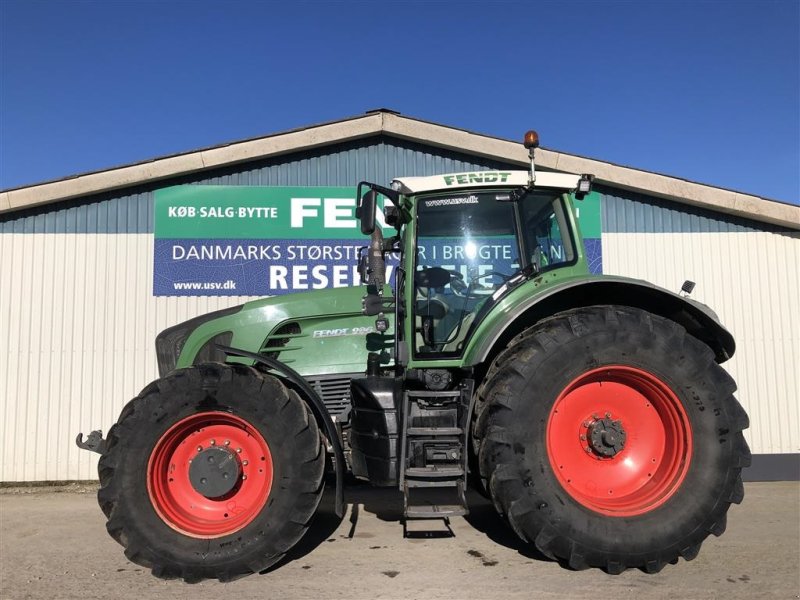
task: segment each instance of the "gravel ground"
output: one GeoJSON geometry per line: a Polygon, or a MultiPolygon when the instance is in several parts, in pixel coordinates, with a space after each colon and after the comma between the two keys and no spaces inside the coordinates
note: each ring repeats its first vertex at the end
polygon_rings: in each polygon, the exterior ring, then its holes
{"type": "Polygon", "coordinates": [[[707,540],[697,560],[670,566],[654,576],[633,569],[614,577],[597,570],[573,572],[541,558],[520,543],[482,497],[471,496],[471,516],[451,519],[451,536],[440,521],[433,524],[430,536],[404,538],[400,518],[402,498],[398,492],[357,486],[348,490],[349,511],[342,521],[333,515],[331,495],[327,493],[312,529],[288,559],[266,574],[255,575],[227,584],[208,582],[193,585],[155,579],[149,571],[127,561],[121,549],[105,532],[103,516],[96,503],[94,485],[0,489],[0,595],[3,599],[40,598],[192,598],[326,598],[608,598],[800,598],[800,483],[747,483],[745,502],[730,509],[727,534],[707,540]]]}

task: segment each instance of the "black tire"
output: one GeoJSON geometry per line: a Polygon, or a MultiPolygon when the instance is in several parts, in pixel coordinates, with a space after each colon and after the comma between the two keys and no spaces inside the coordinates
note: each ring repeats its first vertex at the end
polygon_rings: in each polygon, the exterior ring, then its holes
{"type": "MultiPolygon", "coordinates": [[[[190,583],[210,578],[227,581],[262,570],[278,562],[305,534],[323,493],[324,446],[316,423],[302,400],[273,376],[245,366],[209,363],[176,371],[146,387],[141,394],[127,405],[109,433],[106,450],[98,465],[101,487],[98,493],[99,504],[108,518],[107,530],[125,549],[126,558],[151,569],[154,576],[166,579],[181,578],[190,583]],[[170,525],[160,516],[148,486],[157,485],[148,473],[151,457],[179,423],[213,416],[245,423],[247,432],[256,431],[267,444],[272,466],[271,483],[253,506],[251,520],[234,531],[204,535],[182,532],[175,522],[170,525]]],[[[245,471],[240,462],[239,490],[245,489],[241,476],[245,471]]],[[[242,433],[243,438],[258,439],[256,434],[242,433]]],[[[257,479],[251,470],[251,483],[257,479]]]]}
{"type": "Polygon", "coordinates": [[[470,427],[470,445],[469,464],[472,487],[487,499],[491,499],[488,479],[482,475],[478,464],[481,442],[481,436],[479,432],[479,424],[483,413],[487,405],[487,392],[497,373],[505,366],[514,361],[518,353],[524,349],[519,343],[533,332],[533,328],[524,331],[512,339],[505,350],[493,361],[475,393],[475,399],[470,427]]]}
{"type": "MultiPolygon", "coordinates": [[[[522,539],[535,545],[540,552],[575,569],[598,567],[617,574],[632,566],[654,573],[681,557],[689,561],[696,556],[704,539],[711,533],[719,535],[725,531],[728,507],[743,500],[741,469],[750,464],[750,452],[741,432],[750,425],[746,414],[733,396],[736,384],[714,360],[713,352],[675,323],[641,310],[619,306],[597,306],[566,311],[539,323],[498,356],[483,390],[485,402],[475,424],[474,435],[479,438],[479,470],[488,483],[495,506],[522,539]],[[685,457],[669,462],[677,475],[664,476],[663,493],[658,500],[645,500],[648,481],[630,498],[642,500],[619,510],[590,486],[578,490],[550,460],[563,447],[573,452],[565,438],[555,424],[565,422],[554,406],[567,407],[563,399],[585,381],[602,386],[604,373],[638,373],[648,381],[662,382],[685,426],[675,425],[677,440],[683,431],[685,457]]],[[[567,465],[580,477],[595,468],[588,460],[602,461],[615,459],[586,445],[587,456],[567,465]]],[[[637,431],[624,432],[632,449],[637,431]]],[[[588,444],[582,439],[575,428],[575,444],[588,444]]],[[[602,418],[595,414],[590,426],[600,425],[602,418]]]]}

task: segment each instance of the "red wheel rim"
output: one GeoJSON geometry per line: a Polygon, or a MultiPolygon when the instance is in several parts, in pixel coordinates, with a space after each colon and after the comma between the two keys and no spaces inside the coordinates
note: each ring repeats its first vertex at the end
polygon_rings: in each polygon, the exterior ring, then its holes
{"type": "Polygon", "coordinates": [[[191,537],[210,538],[228,535],[246,526],[259,514],[265,505],[272,485],[273,465],[269,447],[261,434],[245,420],[231,414],[222,412],[203,412],[184,418],[171,427],[157,442],[151,454],[147,469],[147,488],[153,507],[164,522],[174,529],[191,537]],[[227,449],[238,462],[238,476],[232,490],[218,498],[208,498],[196,490],[188,476],[192,460],[201,451],[213,447],[227,449]]]}
{"type": "Polygon", "coordinates": [[[661,379],[646,371],[628,366],[607,366],[584,373],[569,384],[558,397],[549,416],[546,436],[548,456],[552,468],[563,488],[580,504],[602,514],[624,517],[646,513],[662,505],[678,490],[688,470],[692,455],[692,435],[687,413],[677,396],[661,379]],[[600,431],[606,432],[606,425],[613,434],[623,432],[614,449],[598,442],[600,431]],[[610,456],[603,453],[617,452],[610,456]]]}

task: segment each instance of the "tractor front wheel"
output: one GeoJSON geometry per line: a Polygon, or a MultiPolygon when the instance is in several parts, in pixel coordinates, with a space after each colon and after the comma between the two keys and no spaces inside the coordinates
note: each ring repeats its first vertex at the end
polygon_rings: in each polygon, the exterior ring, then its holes
{"type": "Polygon", "coordinates": [[[303,536],[320,500],[325,454],[316,423],[300,398],[275,378],[246,366],[211,363],[177,371],[149,386],[124,409],[116,425],[110,430],[106,450],[99,463],[101,487],[97,497],[108,519],[107,530],[122,545],[129,560],[152,569],[154,575],[164,578],[182,578],[190,583],[210,577],[225,581],[265,569],[279,560],[303,536]]]}
{"type": "Polygon", "coordinates": [[[520,537],[534,544],[541,552],[574,568],[601,567],[614,574],[634,566],[653,573],[681,557],[693,559],[708,534],[720,535],[725,530],[728,505],[742,501],[741,468],[749,464],[750,453],[741,431],[748,426],[748,418],[734,397],[735,383],[715,361],[712,351],[675,323],[640,310],[618,306],[599,306],[570,310],[540,323],[506,350],[515,360],[498,359],[484,390],[485,405],[478,418],[474,432],[480,440],[479,467],[496,507],[520,537]]]}

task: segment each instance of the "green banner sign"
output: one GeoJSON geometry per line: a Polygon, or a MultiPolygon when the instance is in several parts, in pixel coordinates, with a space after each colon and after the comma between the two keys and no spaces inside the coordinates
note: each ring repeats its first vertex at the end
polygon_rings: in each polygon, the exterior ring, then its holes
{"type": "Polygon", "coordinates": [[[585,238],[601,238],[602,227],[601,222],[601,197],[599,193],[594,191],[587,194],[583,199],[574,201],[575,210],[582,236],[585,238]]]}
{"type": "Polygon", "coordinates": [[[157,238],[170,239],[224,238],[231,239],[332,239],[361,237],[354,214],[355,204],[355,189],[351,187],[255,187],[233,186],[203,186],[185,185],[157,191],[155,206],[155,234],[157,238]]]}

